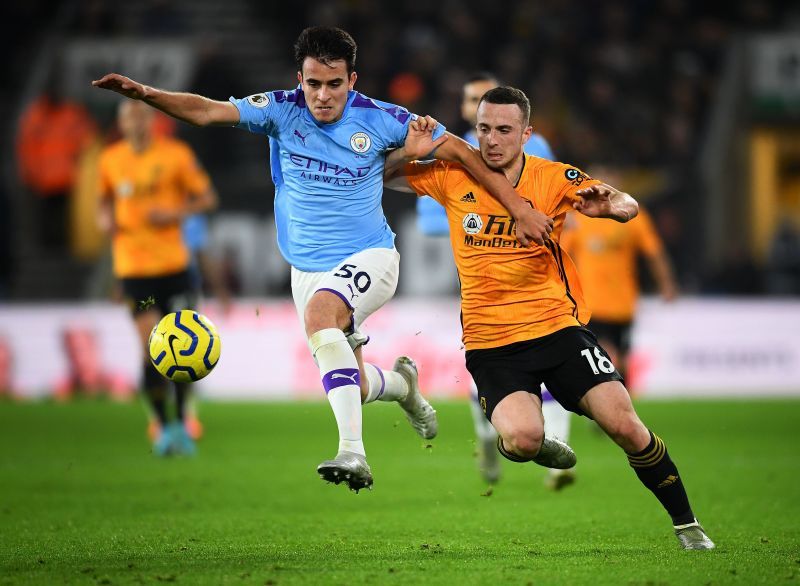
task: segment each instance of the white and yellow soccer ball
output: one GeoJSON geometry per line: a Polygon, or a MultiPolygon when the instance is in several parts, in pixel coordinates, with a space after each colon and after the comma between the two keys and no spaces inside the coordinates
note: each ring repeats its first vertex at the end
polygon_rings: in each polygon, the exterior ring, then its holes
{"type": "Polygon", "coordinates": [[[153,329],[150,335],[148,345],[150,359],[155,368],[165,377],[176,382],[194,382],[207,376],[216,365],[220,356],[221,342],[215,326],[207,317],[193,310],[183,310],[165,315],[153,329]]]}

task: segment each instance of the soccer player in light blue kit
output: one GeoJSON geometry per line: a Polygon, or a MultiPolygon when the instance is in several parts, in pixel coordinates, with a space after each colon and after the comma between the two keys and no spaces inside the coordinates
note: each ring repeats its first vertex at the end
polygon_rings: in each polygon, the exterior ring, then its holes
{"type": "MultiPolygon", "coordinates": [[[[275,208],[279,250],[292,266],[292,294],[338,426],[340,447],[335,458],[324,462],[316,469],[324,480],[346,483],[353,490],[370,487],[373,481],[363,445],[361,404],[377,400],[398,402],[420,437],[432,439],[438,430],[436,413],[419,392],[416,364],[408,357],[399,357],[390,371],[362,361],[361,346],[369,339],[357,330],[363,321],[393,296],[397,284],[399,257],[381,206],[384,165],[387,152],[403,145],[410,125],[424,128],[429,119],[416,117],[401,107],[374,100],[354,91],[356,44],[347,32],[333,27],[312,27],[303,31],[294,46],[300,86],[294,90],[266,92],[224,102],[192,94],[170,92],[146,86],[119,74],[108,74],[92,85],[143,101],[189,124],[236,126],[270,137],[272,178],[276,187],[275,208]]],[[[552,230],[552,219],[534,210],[517,194],[502,174],[488,169],[478,151],[460,139],[437,129],[435,157],[459,162],[505,206],[516,221],[518,239],[522,245],[542,244],[552,230]]]]}
{"type": "MultiPolygon", "coordinates": [[[[482,411],[478,401],[477,390],[473,384],[470,404],[474,427],[477,439],[478,467],[484,479],[491,484],[496,483],[502,474],[497,449],[497,433],[482,411]]],[[[478,107],[482,97],[486,92],[500,85],[496,77],[489,72],[480,72],[470,77],[463,86],[461,112],[462,118],[470,125],[470,129],[462,138],[474,147],[479,146],[476,131],[478,107]]],[[[444,207],[430,197],[424,196],[417,199],[417,224],[420,232],[428,236],[441,237],[449,235],[448,221],[444,207]]],[[[556,437],[568,443],[571,415],[552,396],[547,390],[543,388],[542,397],[542,409],[545,421],[545,432],[548,437],[556,437]]],[[[523,148],[526,154],[555,161],[554,155],[546,139],[535,131],[523,148]]],[[[550,469],[544,484],[555,491],[573,483],[575,478],[573,469],[550,469]]]]}

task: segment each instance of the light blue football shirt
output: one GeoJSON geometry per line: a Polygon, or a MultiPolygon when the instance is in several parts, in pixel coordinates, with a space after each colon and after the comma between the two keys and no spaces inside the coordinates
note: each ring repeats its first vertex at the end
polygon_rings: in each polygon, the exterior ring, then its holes
{"type": "MultiPolygon", "coordinates": [[[[422,196],[417,199],[417,221],[418,229],[424,234],[430,236],[446,236],[449,232],[449,225],[444,207],[429,196],[422,196]]],[[[523,148],[526,154],[554,161],[554,154],[546,139],[541,134],[533,133],[523,148]]],[[[464,140],[477,148],[478,144],[476,132],[472,129],[463,136],[464,140]]]]}
{"type": "MultiPolygon", "coordinates": [[[[314,272],[331,270],[347,257],[369,248],[393,248],[395,235],[388,225],[382,207],[384,162],[387,152],[404,144],[410,121],[416,117],[401,107],[373,99],[351,90],[341,119],[327,124],[316,121],[308,110],[302,89],[293,90],[267,92],[241,99],[229,98],[241,113],[239,127],[269,137],[271,173],[276,189],[274,208],[279,249],[288,263],[301,270],[314,272]]],[[[445,132],[441,125],[434,132],[435,139],[445,132]]]]}

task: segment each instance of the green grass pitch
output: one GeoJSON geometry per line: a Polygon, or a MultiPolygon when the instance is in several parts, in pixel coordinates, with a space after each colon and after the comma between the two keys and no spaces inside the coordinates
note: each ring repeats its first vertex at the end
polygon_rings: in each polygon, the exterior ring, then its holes
{"type": "Polygon", "coordinates": [[[357,494],[317,479],[315,466],[336,452],[335,424],[326,403],[202,404],[201,411],[207,432],[194,459],[159,460],[151,455],[144,434],[144,418],[139,406],[83,401],[65,405],[0,403],[0,585],[9,584],[368,584],[379,585],[700,584],[794,584],[800,581],[800,400],[638,402],[643,420],[664,438],[688,488],[695,511],[719,549],[709,552],[681,552],[661,505],[639,483],[620,451],[575,417],[571,442],[578,455],[578,482],[558,495],[543,488],[543,469],[504,462],[504,476],[490,495],[476,472],[468,406],[463,402],[438,402],[441,436],[427,445],[416,437],[395,405],[368,405],[364,412],[366,445],[375,480],[374,491],[357,494]]]}

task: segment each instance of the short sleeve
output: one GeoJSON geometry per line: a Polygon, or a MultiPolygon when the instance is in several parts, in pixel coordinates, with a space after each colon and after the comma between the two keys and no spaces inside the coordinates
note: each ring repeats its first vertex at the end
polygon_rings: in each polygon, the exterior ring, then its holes
{"type": "Polygon", "coordinates": [[[210,186],[210,180],[208,175],[199,163],[196,157],[190,148],[184,144],[179,147],[179,167],[181,182],[187,192],[194,195],[201,194],[208,190],[210,186]]]}
{"type": "Polygon", "coordinates": [[[637,245],[640,251],[646,255],[651,256],[658,254],[663,250],[663,244],[655,228],[650,215],[640,206],[639,213],[631,222],[631,226],[636,229],[636,235],[637,245]]]}
{"type": "Polygon", "coordinates": [[[286,106],[286,101],[279,101],[276,96],[277,92],[254,94],[245,98],[237,99],[230,96],[229,101],[235,105],[239,111],[240,120],[236,127],[245,129],[253,133],[275,136],[282,113],[286,106]]]}
{"type": "Polygon", "coordinates": [[[403,174],[410,187],[419,195],[428,195],[442,205],[446,207],[446,200],[445,185],[448,167],[446,161],[436,160],[429,161],[415,161],[408,164],[404,167],[403,174]]]}
{"type": "MultiPolygon", "coordinates": [[[[415,120],[418,116],[410,112],[405,108],[400,106],[378,100],[370,100],[388,115],[382,116],[385,141],[384,150],[390,150],[398,148],[404,144],[408,131],[408,127],[411,121],[415,120]]],[[[440,123],[433,132],[433,140],[437,139],[446,132],[446,127],[440,123]]]]}
{"type": "Polygon", "coordinates": [[[593,179],[576,167],[557,162],[547,163],[541,169],[541,183],[543,187],[543,201],[538,201],[539,208],[549,215],[558,215],[572,209],[572,203],[579,198],[574,192],[589,186],[601,184],[599,180],[593,179]]]}

